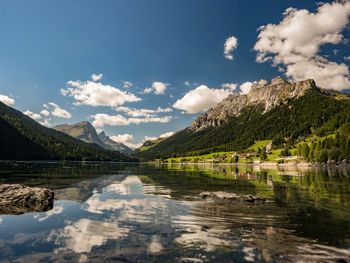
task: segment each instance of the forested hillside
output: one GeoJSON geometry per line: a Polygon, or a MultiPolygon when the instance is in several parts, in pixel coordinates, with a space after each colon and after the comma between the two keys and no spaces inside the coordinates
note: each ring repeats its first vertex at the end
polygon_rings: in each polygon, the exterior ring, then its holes
{"type": "Polygon", "coordinates": [[[46,160],[85,160],[108,161],[134,161],[137,160],[117,151],[106,150],[95,144],[91,144],[80,141],[60,132],[45,127],[18,111],[0,102],[0,158],[3,159],[31,160],[35,159],[46,160]]]}
{"type": "MultiPolygon", "coordinates": [[[[179,132],[145,151],[139,152],[135,156],[147,160],[163,158],[198,155],[212,152],[225,151],[233,151],[247,148],[258,140],[273,140],[275,147],[291,147],[311,135],[324,136],[335,133],[343,124],[350,122],[350,103],[347,97],[340,99],[336,96],[327,95],[314,89],[310,89],[306,91],[305,95],[298,98],[291,98],[280,105],[265,113],[263,103],[245,107],[242,111],[240,115],[231,117],[219,127],[209,127],[205,129],[194,131],[189,128],[179,132]]],[[[342,143],[349,141],[349,134],[342,132],[342,143]]],[[[334,151],[343,151],[339,148],[334,151]]]]}

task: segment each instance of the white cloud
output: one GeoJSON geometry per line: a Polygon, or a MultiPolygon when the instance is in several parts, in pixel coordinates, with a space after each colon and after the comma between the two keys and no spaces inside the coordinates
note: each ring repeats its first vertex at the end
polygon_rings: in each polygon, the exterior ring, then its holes
{"type": "Polygon", "coordinates": [[[53,209],[48,211],[49,212],[44,213],[45,216],[41,217],[38,217],[44,214],[43,213],[37,214],[33,217],[35,218],[40,222],[42,222],[46,220],[50,217],[54,215],[61,214],[64,209],[64,207],[60,205],[56,206],[54,206],[53,209]]]}
{"type": "Polygon", "coordinates": [[[128,88],[132,86],[133,84],[131,82],[127,81],[122,81],[123,87],[124,88],[128,88]]]}
{"type": "Polygon", "coordinates": [[[219,103],[233,91],[229,89],[211,89],[204,85],[201,85],[195,89],[188,92],[182,98],[178,100],[174,103],[173,107],[177,109],[186,111],[186,112],[191,114],[205,111],[219,103]]]}
{"type": "Polygon", "coordinates": [[[184,85],[189,87],[190,85],[189,81],[186,81],[185,80],[184,85]]]}
{"type": "Polygon", "coordinates": [[[79,253],[83,253],[80,255],[87,255],[85,253],[89,253],[94,247],[98,247],[103,245],[109,240],[117,240],[127,236],[130,229],[123,227],[119,226],[118,221],[113,218],[106,222],[84,218],[67,225],[63,229],[59,229],[58,232],[52,230],[48,238],[50,240],[55,237],[60,240],[55,240],[57,246],[59,244],[61,245],[60,249],[56,249],[54,253],[59,253],[65,250],[72,251],[79,253]]]}
{"type": "Polygon", "coordinates": [[[159,138],[166,138],[171,136],[175,133],[172,131],[165,133],[160,135],[159,138]]]}
{"type": "Polygon", "coordinates": [[[101,80],[103,76],[102,72],[101,74],[93,74],[91,75],[91,79],[95,82],[101,80]]]}
{"type": "Polygon", "coordinates": [[[223,88],[227,88],[232,90],[232,91],[236,90],[237,86],[237,84],[233,83],[224,83],[220,86],[223,88]]]}
{"type": "Polygon", "coordinates": [[[112,115],[101,113],[91,116],[94,120],[92,124],[96,127],[103,127],[104,125],[119,126],[124,126],[132,124],[148,123],[152,122],[161,123],[165,123],[169,122],[172,118],[171,116],[158,117],[154,117],[136,118],[135,117],[129,118],[125,118],[124,116],[120,115],[112,115]]]}
{"type": "Polygon", "coordinates": [[[157,137],[149,136],[145,136],[144,139],[144,141],[151,141],[156,140],[159,138],[157,137]]]}
{"type": "Polygon", "coordinates": [[[137,109],[126,107],[121,106],[115,108],[116,111],[120,111],[125,113],[129,116],[136,117],[154,117],[159,113],[165,113],[172,112],[172,109],[170,108],[163,108],[159,107],[155,110],[147,109],[137,109]]]}
{"type": "Polygon", "coordinates": [[[143,142],[141,142],[136,144],[131,142],[134,140],[134,136],[131,134],[125,133],[127,134],[119,134],[115,136],[110,136],[111,139],[116,142],[121,143],[127,146],[132,149],[136,149],[142,146],[143,142]]]}
{"type": "Polygon", "coordinates": [[[145,136],[143,140],[142,139],[139,143],[135,143],[131,142],[134,141],[134,136],[131,134],[125,133],[127,134],[119,134],[115,136],[110,136],[111,139],[116,142],[121,143],[127,146],[132,149],[136,149],[142,146],[145,141],[153,140],[157,140],[159,138],[166,138],[171,136],[175,132],[168,132],[163,134],[158,137],[145,136]]]}
{"type": "Polygon", "coordinates": [[[169,83],[157,82],[153,82],[151,88],[146,88],[144,91],[144,93],[149,93],[153,92],[157,95],[164,94],[166,89],[169,85],[169,83]]]}
{"type": "Polygon", "coordinates": [[[344,60],[349,61],[350,61],[350,56],[346,56],[345,55],[344,60]]]}
{"type": "Polygon", "coordinates": [[[145,141],[154,140],[158,139],[159,138],[166,138],[171,136],[175,132],[168,132],[163,134],[158,137],[145,136],[143,140],[142,140],[138,143],[133,143],[134,139],[134,136],[131,134],[125,133],[127,134],[119,134],[114,136],[110,136],[111,139],[116,142],[121,143],[127,146],[132,149],[136,149],[142,146],[145,141]]]}
{"type": "Polygon", "coordinates": [[[40,112],[41,115],[48,116],[50,113],[48,110],[44,109],[40,112]]]}
{"type": "Polygon", "coordinates": [[[253,84],[252,82],[244,82],[244,83],[240,85],[241,94],[247,94],[250,90],[253,84]]]}
{"type": "Polygon", "coordinates": [[[232,37],[227,38],[224,45],[224,54],[225,58],[226,58],[230,60],[234,60],[233,59],[232,51],[237,48],[238,42],[237,43],[237,38],[233,36],[230,36],[232,37]]]}
{"type": "Polygon", "coordinates": [[[40,124],[44,126],[49,127],[52,125],[51,122],[51,118],[48,118],[42,121],[39,121],[40,124]]]}
{"type": "Polygon", "coordinates": [[[11,105],[15,103],[15,100],[12,98],[8,96],[0,94],[0,101],[5,104],[7,105],[11,105]]]}
{"type": "Polygon", "coordinates": [[[307,10],[303,9],[288,8],[283,14],[283,20],[278,24],[269,24],[259,28],[260,32],[254,50],[258,52],[256,62],[260,62],[272,61],[274,66],[281,65],[286,68],[285,75],[295,80],[299,80],[313,78],[319,86],[329,89],[340,90],[350,88],[349,69],[347,65],[330,61],[325,57],[319,55],[321,47],[326,44],[339,44],[344,42],[342,32],[349,22],[350,12],[350,2],[339,2],[327,3],[319,6],[316,13],[311,13],[307,10]]]}
{"type": "Polygon", "coordinates": [[[24,114],[35,120],[37,120],[41,119],[41,115],[30,111],[28,110],[22,113],[24,114]]]}
{"type": "Polygon", "coordinates": [[[49,109],[49,106],[47,104],[43,104],[43,106],[45,109],[49,109]]]}
{"type": "Polygon", "coordinates": [[[69,112],[61,108],[56,104],[52,102],[47,103],[55,108],[54,109],[51,113],[53,116],[69,119],[73,116],[69,113],[69,112]]]}
{"type": "Polygon", "coordinates": [[[82,81],[67,81],[67,89],[61,89],[61,94],[65,96],[67,95],[73,97],[76,101],[73,105],[81,105],[81,104],[93,106],[107,106],[114,107],[122,105],[126,102],[136,102],[142,100],[134,95],[134,94],[127,92],[121,90],[109,85],[105,85],[101,83],[97,83],[92,81],[80,82],[82,81]]]}

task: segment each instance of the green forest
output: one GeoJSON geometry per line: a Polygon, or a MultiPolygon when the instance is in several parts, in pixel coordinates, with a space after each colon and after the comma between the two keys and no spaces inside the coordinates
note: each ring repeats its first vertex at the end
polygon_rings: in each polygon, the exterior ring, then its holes
{"type": "Polygon", "coordinates": [[[135,156],[144,160],[151,160],[159,158],[164,158],[201,155],[213,152],[232,151],[238,151],[246,149],[256,141],[263,140],[273,140],[273,146],[275,149],[280,148],[284,149],[284,153],[288,155],[288,150],[311,136],[326,137],[322,141],[310,143],[310,150],[312,154],[308,160],[313,161],[324,161],[328,160],[328,153],[333,158],[339,159],[344,158],[349,158],[346,146],[349,141],[349,131],[345,126],[350,122],[350,102],[347,97],[340,99],[338,97],[325,94],[315,90],[309,90],[305,95],[299,98],[290,99],[287,103],[281,105],[263,114],[264,105],[259,104],[247,107],[243,110],[242,114],[237,117],[232,117],[222,125],[216,128],[212,127],[195,132],[188,128],[181,131],[152,147],[146,150],[135,153],[135,156]],[[326,138],[328,135],[335,134],[342,127],[344,127],[335,139],[326,138]]]}
{"type": "Polygon", "coordinates": [[[0,159],[5,160],[67,160],[90,161],[137,161],[137,159],[117,151],[107,150],[95,144],[89,144],[57,131],[45,127],[18,111],[0,102],[0,159]]]}

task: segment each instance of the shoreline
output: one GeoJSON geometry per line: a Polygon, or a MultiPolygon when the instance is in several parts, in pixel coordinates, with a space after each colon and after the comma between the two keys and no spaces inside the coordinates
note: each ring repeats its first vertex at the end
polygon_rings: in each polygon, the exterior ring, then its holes
{"type": "MultiPolygon", "coordinates": [[[[298,163],[294,162],[281,163],[273,162],[267,162],[239,163],[232,163],[222,162],[218,163],[212,162],[163,162],[165,163],[152,161],[150,162],[145,162],[148,163],[169,164],[193,164],[191,165],[198,164],[222,165],[229,166],[227,165],[248,166],[252,166],[271,167],[275,167],[275,168],[279,167],[283,168],[284,167],[307,168],[337,168],[341,169],[345,168],[350,170],[350,162],[345,160],[341,162],[335,162],[335,161],[324,163],[312,163],[302,162],[298,163]]],[[[144,162],[139,162],[142,163],[144,162]]]]}

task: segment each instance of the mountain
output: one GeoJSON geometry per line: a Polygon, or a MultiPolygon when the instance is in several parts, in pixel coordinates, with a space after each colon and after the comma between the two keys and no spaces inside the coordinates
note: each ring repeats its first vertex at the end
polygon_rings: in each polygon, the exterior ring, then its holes
{"type": "Polygon", "coordinates": [[[109,136],[106,135],[104,131],[101,132],[97,134],[101,140],[104,144],[104,148],[116,150],[125,153],[130,154],[134,151],[122,143],[114,142],[116,141],[111,140],[109,136]]]}
{"type": "Polygon", "coordinates": [[[167,138],[158,138],[154,140],[148,140],[144,142],[142,146],[135,150],[135,154],[137,152],[139,152],[145,151],[155,146],[167,138]]]}
{"type": "Polygon", "coordinates": [[[231,94],[216,106],[198,117],[191,126],[162,141],[156,145],[144,151],[135,153],[135,156],[145,160],[174,157],[197,155],[221,151],[234,151],[246,149],[259,140],[273,140],[275,145],[282,141],[286,144],[292,146],[311,135],[324,136],[335,133],[339,128],[350,121],[350,102],[349,95],[341,93],[329,91],[319,88],[313,80],[300,81],[292,83],[278,77],[269,82],[262,80],[254,84],[248,94],[231,94]]]}
{"type": "Polygon", "coordinates": [[[110,150],[114,150],[130,154],[132,150],[123,144],[115,142],[105,135],[103,131],[98,135],[96,130],[90,123],[86,121],[81,122],[77,123],[71,125],[65,124],[55,126],[53,129],[62,132],[75,138],[83,141],[89,143],[94,143],[106,149],[110,150]]]}
{"type": "Polygon", "coordinates": [[[104,148],[104,144],[98,135],[95,129],[90,123],[86,121],[81,121],[83,122],[76,123],[71,125],[65,124],[55,126],[53,129],[64,133],[69,135],[75,138],[83,141],[89,143],[94,143],[104,148]]]}
{"type": "Polygon", "coordinates": [[[44,127],[29,117],[14,109],[0,102],[0,159],[5,160],[78,160],[82,161],[86,160],[105,161],[136,161],[136,159],[119,152],[104,149],[97,145],[83,142],[58,131],[44,127]]]}
{"type": "Polygon", "coordinates": [[[242,110],[249,106],[259,106],[263,103],[263,113],[265,113],[277,106],[288,102],[289,99],[294,98],[298,98],[304,95],[306,91],[312,89],[320,91],[313,80],[299,81],[295,83],[290,83],[282,78],[280,77],[276,77],[269,82],[263,79],[253,84],[249,93],[247,94],[243,94],[235,93],[231,94],[221,102],[214,108],[210,109],[205,113],[199,116],[194,122],[190,128],[195,131],[201,130],[210,127],[215,127],[219,126],[233,116],[239,116],[242,112],[242,110]]]}

